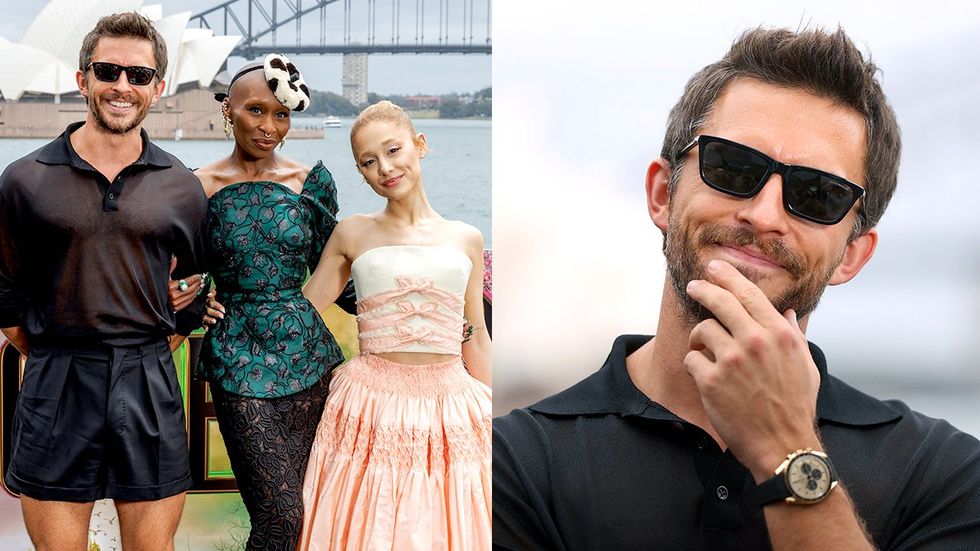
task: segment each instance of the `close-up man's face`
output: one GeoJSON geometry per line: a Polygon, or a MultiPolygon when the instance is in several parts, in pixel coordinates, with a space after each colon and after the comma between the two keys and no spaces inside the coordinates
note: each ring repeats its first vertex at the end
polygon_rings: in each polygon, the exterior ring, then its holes
{"type": "MultiPolygon", "coordinates": [[[[83,74],[83,88],[88,101],[89,109],[99,127],[111,133],[123,134],[136,128],[141,124],[160,95],[163,88],[159,75],[152,78],[148,84],[143,85],[131,84],[128,80],[129,75],[122,71],[114,82],[105,82],[97,78],[92,67],[83,74]]],[[[105,62],[123,66],[156,67],[153,52],[153,47],[150,41],[131,37],[100,37],[92,55],[92,62],[105,62]]]]}
{"type": "MultiPolygon", "coordinates": [[[[666,249],[668,274],[689,315],[702,320],[711,315],[683,292],[690,279],[703,279],[707,263],[714,258],[731,263],[763,290],[780,312],[793,308],[801,318],[814,309],[826,285],[841,283],[854,276],[838,269],[845,257],[849,236],[860,203],[856,204],[838,224],[822,225],[791,214],[783,206],[782,176],[774,174],[753,198],[738,198],[713,189],[702,182],[698,169],[698,148],[687,153],[669,208],[666,249]]],[[[784,164],[816,168],[863,186],[865,127],[861,115],[854,111],[800,89],[778,87],[743,78],[730,84],[718,99],[713,112],[699,134],[721,137],[751,147],[784,164]]]]}

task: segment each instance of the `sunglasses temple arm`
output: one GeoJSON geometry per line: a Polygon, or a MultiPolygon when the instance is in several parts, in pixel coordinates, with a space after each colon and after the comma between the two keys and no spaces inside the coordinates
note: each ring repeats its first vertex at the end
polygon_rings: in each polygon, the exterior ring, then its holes
{"type": "Polygon", "coordinates": [[[700,139],[700,136],[696,136],[678,153],[678,157],[682,157],[688,153],[692,149],[697,145],[700,139]]]}

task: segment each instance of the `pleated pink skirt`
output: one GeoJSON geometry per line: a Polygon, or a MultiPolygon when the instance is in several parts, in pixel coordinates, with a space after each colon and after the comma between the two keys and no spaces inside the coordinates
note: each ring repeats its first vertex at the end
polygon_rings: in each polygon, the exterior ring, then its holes
{"type": "Polygon", "coordinates": [[[438,364],[420,365],[396,364],[366,353],[355,358],[335,371],[330,387],[330,392],[312,449],[303,490],[305,512],[303,533],[297,549],[314,551],[337,550],[442,550],[465,551],[491,549],[491,389],[467,374],[460,358],[438,364]]]}

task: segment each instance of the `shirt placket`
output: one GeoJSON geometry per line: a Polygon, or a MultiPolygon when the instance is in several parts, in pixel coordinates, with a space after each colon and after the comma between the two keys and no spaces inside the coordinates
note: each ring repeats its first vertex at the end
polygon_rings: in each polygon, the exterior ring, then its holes
{"type": "Polygon", "coordinates": [[[744,516],[742,496],[751,483],[751,476],[748,470],[737,461],[730,451],[722,451],[713,438],[700,428],[688,425],[687,430],[688,436],[697,473],[703,486],[703,493],[701,527],[706,542],[716,545],[732,544],[732,539],[743,527],[744,516]]]}

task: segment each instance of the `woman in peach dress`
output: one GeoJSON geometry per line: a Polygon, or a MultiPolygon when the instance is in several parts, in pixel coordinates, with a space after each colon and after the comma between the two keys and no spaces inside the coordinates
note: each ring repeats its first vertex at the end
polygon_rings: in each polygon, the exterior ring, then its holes
{"type": "Polygon", "coordinates": [[[364,110],[351,127],[351,143],[357,166],[366,183],[387,202],[383,209],[372,214],[350,216],[338,223],[304,292],[318,311],[332,303],[352,275],[357,293],[360,354],[334,372],[327,404],[316,434],[304,484],[304,528],[298,550],[349,550],[370,549],[471,551],[491,548],[490,379],[492,346],[483,322],[482,289],[483,238],[478,230],[462,222],[446,220],[433,210],[426,197],[420,162],[427,152],[424,134],[416,134],[410,119],[400,108],[385,100],[364,110]]]}

